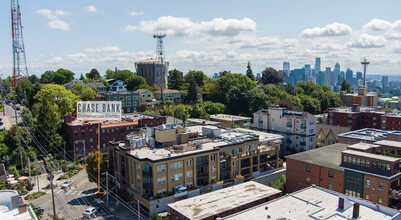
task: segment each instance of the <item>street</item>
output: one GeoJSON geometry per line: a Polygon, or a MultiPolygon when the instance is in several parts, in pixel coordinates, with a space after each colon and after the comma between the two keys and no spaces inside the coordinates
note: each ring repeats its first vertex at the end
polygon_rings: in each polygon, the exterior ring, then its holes
{"type": "MultiPolygon", "coordinates": [[[[97,190],[97,184],[88,181],[87,175],[85,169],[84,169],[70,179],[74,181],[70,189],[65,190],[60,187],[65,180],[57,180],[62,174],[55,175],[54,182],[58,186],[54,189],[56,213],[58,217],[66,219],[80,219],[84,211],[89,207],[94,207],[98,210],[95,219],[137,219],[136,215],[124,206],[120,205],[116,208],[116,200],[109,196],[109,207],[106,206],[106,196],[96,194],[97,190]]],[[[45,210],[42,219],[51,219],[48,214],[53,215],[52,201],[51,196],[51,190],[45,188],[49,182],[44,174],[39,176],[39,184],[42,192],[43,190],[47,194],[31,201],[37,207],[41,206],[45,210]]],[[[38,192],[37,184],[31,192],[38,192]]],[[[36,177],[34,181],[36,185],[36,177]]]]}
{"type": "MultiPolygon", "coordinates": [[[[4,113],[1,113],[0,118],[2,119],[3,125],[0,126],[0,129],[6,129],[6,130],[10,129],[11,126],[16,124],[15,116],[15,112],[12,106],[9,105],[4,102],[3,101],[5,116],[4,113]]],[[[18,120],[21,121],[21,119],[18,120]]],[[[22,111],[22,106],[21,109],[22,111]]],[[[19,104],[18,106],[20,106],[19,104]]]]}

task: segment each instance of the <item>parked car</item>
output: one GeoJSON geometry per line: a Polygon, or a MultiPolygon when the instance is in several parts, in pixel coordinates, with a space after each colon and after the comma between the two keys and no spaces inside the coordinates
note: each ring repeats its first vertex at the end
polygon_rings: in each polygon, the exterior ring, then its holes
{"type": "Polygon", "coordinates": [[[61,186],[62,189],[71,187],[72,183],[73,185],[73,180],[68,180],[64,182],[61,186]]]}
{"type": "Polygon", "coordinates": [[[96,214],[95,214],[97,210],[95,209],[97,208],[91,207],[90,207],[83,212],[83,217],[85,217],[89,219],[89,218],[94,217],[92,218],[96,217],[96,214]]]}
{"type": "Polygon", "coordinates": [[[38,212],[44,212],[44,208],[42,207],[38,207],[33,211],[38,212]]]}
{"type": "Polygon", "coordinates": [[[17,111],[21,110],[22,109],[18,106],[15,107],[17,111]]]}

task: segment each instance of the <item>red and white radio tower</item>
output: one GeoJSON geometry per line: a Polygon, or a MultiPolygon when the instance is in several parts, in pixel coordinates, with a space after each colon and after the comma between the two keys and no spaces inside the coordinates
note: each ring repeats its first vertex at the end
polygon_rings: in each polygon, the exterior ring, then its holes
{"type": "Polygon", "coordinates": [[[26,63],[26,58],[24,45],[23,41],[23,37],[21,19],[21,14],[20,9],[19,0],[11,0],[11,11],[12,31],[13,63],[13,75],[12,77],[13,83],[12,87],[14,91],[17,85],[17,81],[22,78],[28,78],[28,69],[26,63]]]}

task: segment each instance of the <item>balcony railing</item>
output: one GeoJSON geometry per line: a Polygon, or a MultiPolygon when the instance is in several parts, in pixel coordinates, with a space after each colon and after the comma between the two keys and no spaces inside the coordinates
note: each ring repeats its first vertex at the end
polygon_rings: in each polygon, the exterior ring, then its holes
{"type": "Polygon", "coordinates": [[[145,177],[152,177],[153,176],[153,172],[150,168],[148,171],[142,170],[142,176],[145,177]]]}

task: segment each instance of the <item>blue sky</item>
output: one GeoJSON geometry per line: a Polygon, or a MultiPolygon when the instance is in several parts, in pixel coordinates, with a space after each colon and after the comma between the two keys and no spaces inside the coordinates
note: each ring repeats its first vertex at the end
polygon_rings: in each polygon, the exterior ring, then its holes
{"type": "MultiPolygon", "coordinates": [[[[109,68],[129,69],[135,71],[135,62],[155,56],[155,41],[151,35],[156,30],[167,33],[165,44],[166,60],[170,62],[170,69],[176,68],[184,72],[192,69],[201,70],[209,75],[224,70],[235,72],[245,72],[247,61],[250,61],[254,72],[261,72],[267,65],[282,70],[282,62],[289,61],[292,68],[301,68],[305,64],[314,65],[315,57],[322,57],[322,68],[329,66],[333,68],[338,61],[343,71],[348,67],[356,71],[361,71],[362,67],[359,63],[365,55],[371,62],[367,74],[401,74],[401,16],[399,12],[401,1],[292,1],[288,0],[274,1],[267,0],[255,1],[206,1],[141,1],[125,0],[121,1],[99,0],[21,0],[22,21],[29,73],[39,75],[45,71],[61,68],[69,69],[77,74],[89,72],[91,68],[96,68],[102,73],[109,68]]],[[[10,7],[9,1],[4,1],[0,7],[0,72],[5,76],[10,74],[12,66],[10,7]]]]}

